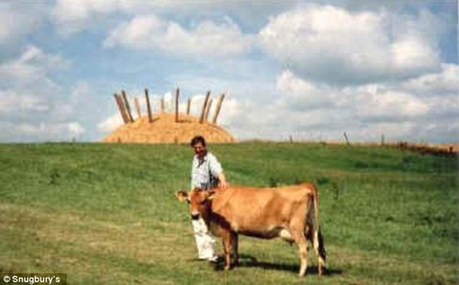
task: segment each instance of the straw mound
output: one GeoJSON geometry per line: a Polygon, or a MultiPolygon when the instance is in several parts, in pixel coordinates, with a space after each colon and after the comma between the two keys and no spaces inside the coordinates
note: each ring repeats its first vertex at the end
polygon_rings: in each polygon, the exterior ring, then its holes
{"type": "Polygon", "coordinates": [[[153,115],[153,122],[149,124],[148,117],[143,117],[139,118],[132,123],[122,125],[103,140],[103,142],[114,143],[189,143],[192,138],[197,135],[203,135],[207,142],[222,143],[229,143],[236,142],[235,138],[222,128],[214,124],[207,122],[199,124],[199,118],[182,114],[179,117],[179,123],[175,123],[175,114],[165,113],[153,115]]]}

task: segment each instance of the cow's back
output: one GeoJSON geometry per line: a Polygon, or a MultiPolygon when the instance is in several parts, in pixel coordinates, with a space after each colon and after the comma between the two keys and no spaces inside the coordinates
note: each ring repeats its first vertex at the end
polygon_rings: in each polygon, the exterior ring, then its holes
{"type": "Polygon", "coordinates": [[[278,236],[280,230],[287,228],[294,217],[299,215],[304,218],[307,205],[311,192],[305,185],[290,186],[275,188],[262,188],[233,186],[218,193],[215,197],[212,204],[212,208],[214,212],[223,218],[230,224],[232,229],[243,234],[260,237],[271,238],[278,236]]]}

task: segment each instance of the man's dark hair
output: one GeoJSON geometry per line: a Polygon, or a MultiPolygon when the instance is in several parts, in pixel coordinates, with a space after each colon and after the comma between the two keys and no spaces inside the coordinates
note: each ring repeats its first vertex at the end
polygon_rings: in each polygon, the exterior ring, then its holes
{"type": "Polygon", "coordinates": [[[206,144],[205,140],[203,136],[197,136],[193,137],[190,143],[190,146],[193,147],[197,144],[200,143],[204,146],[206,146],[206,144]]]}

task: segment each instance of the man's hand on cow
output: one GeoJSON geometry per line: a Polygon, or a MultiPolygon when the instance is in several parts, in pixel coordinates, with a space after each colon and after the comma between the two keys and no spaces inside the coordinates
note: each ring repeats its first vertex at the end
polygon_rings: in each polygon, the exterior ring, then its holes
{"type": "Polygon", "coordinates": [[[224,189],[229,187],[229,184],[225,181],[220,181],[220,185],[219,186],[224,189]]]}
{"type": "Polygon", "coordinates": [[[218,176],[219,180],[219,184],[220,188],[223,188],[224,189],[229,187],[229,184],[227,183],[226,178],[223,173],[220,173],[218,176]]]}

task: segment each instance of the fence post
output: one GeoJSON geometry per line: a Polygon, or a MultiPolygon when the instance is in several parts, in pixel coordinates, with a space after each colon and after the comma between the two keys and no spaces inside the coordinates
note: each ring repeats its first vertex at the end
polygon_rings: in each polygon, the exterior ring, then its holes
{"type": "Polygon", "coordinates": [[[118,106],[118,108],[122,117],[124,123],[127,124],[129,121],[125,112],[124,106],[121,99],[118,94],[114,94],[114,97],[118,106]]]}
{"type": "Polygon", "coordinates": [[[210,98],[206,107],[205,118],[204,118],[207,122],[208,118],[210,111],[213,100],[214,99],[210,98]]]}
{"type": "Polygon", "coordinates": [[[121,91],[123,97],[127,112],[127,113],[129,117],[130,122],[133,122],[134,121],[133,118],[130,107],[129,102],[128,102],[126,94],[124,90],[121,91]]]}
{"type": "Polygon", "coordinates": [[[349,145],[350,143],[347,135],[346,132],[344,132],[344,136],[347,144],[349,145]]]}
{"type": "Polygon", "coordinates": [[[141,114],[141,110],[139,102],[138,97],[134,97],[134,101],[136,109],[137,115],[138,115],[138,119],[140,119],[142,115],[141,114]]]}
{"type": "Polygon", "coordinates": [[[165,111],[165,107],[164,98],[161,98],[160,101],[160,109],[161,113],[164,113],[165,111]]]}
{"type": "Polygon", "coordinates": [[[149,89],[145,88],[145,95],[147,107],[147,109],[149,121],[151,123],[153,122],[151,109],[149,97],[148,90],[149,89]]]}
{"type": "Polygon", "coordinates": [[[209,99],[210,95],[210,91],[208,91],[205,97],[201,110],[200,116],[199,123],[203,123],[204,119],[205,111],[206,111],[207,103],[209,99]]]}
{"type": "Polygon", "coordinates": [[[180,91],[178,87],[176,90],[175,103],[175,122],[178,123],[179,121],[179,95],[180,91]]]}
{"type": "Polygon", "coordinates": [[[191,102],[191,98],[188,98],[187,103],[187,107],[186,114],[189,115],[190,114],[191,102]]]}
{"type": "Polygon", "coordinates": [[[216,111],[215,109],[214,115],[212,121],[212,123],[216,124],[217,119],[220,111],[223,100],[224,100],[225,94],[221,94],[217,102],[216,111]]]}

